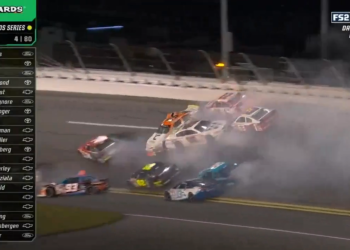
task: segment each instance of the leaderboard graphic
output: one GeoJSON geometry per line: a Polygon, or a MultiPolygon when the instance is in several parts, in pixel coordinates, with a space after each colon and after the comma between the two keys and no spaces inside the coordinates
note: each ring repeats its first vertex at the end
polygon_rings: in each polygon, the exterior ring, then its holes
{"type": "Polygon", "coordinates": [[[35,222],[36,217],[35,202],[35,90],[36,84],[35,77],[36,49],[28,47],[0,47],[0,241],[30,241],[34,240],[36,231],[35,222]]]}
{"type": "Polygon", "coordinates": [[[36,41],[37,36],[36,27],[36,0],[0,0],[0,46],[32,46],[36,41]]]}

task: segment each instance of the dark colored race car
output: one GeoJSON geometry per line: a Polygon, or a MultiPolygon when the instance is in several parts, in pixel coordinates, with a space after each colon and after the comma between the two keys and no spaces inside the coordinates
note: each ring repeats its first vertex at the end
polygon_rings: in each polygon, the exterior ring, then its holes
{"type": "Polygon", "coordinates": [[[169,183],[174,177],[178,175],[180,171],[178,167],[174,164],[168,164],[160,162],[154,162],[156,163],[147,164],[141,169],[135,172],[127,182],[129,186],[139,188],[146,188],[161,187],[169,183]]]}
{"type": "Polygon", "coordinates": [[[209,168],[204,170],[200,172],[197,178],[185,181],[178,184],[164,193],[164,197],[166,201],[187,201],[204,200],[220,196],[225,193],[225,192],[230,186],[234,186],[236,184],[234,180],[230,177],[231,173],[234,169],[238,167],[237,163],[232,164],[224,162],[217,162],[209,168]]]}
{"type": "Polygon", "coordinates": [[[130,136],[114,135],[112,134],[110,135],[99,136],[89,141],[80,147],[79,146],[78,151],[84,158],[99,162],[100,163],[105,163],[109,161],[115,154],[121,154],[126,148],[126,142],[130,141],[131,137],[130,136]]]}
{"type": "Polygon", "coordinates": [[[78,175],[73,177],[68,178],[59,183],[51,183],[47,184],[42,187],[40,192],[36,197],[45,197],[50,198],[60,196],[83,195],[88,194],[86,195],[91,195],[96,194],[107,191],[109,187],[108,179],[98,179],[90,175],[86,175],[85,171],[80,171],[78,175]]]}

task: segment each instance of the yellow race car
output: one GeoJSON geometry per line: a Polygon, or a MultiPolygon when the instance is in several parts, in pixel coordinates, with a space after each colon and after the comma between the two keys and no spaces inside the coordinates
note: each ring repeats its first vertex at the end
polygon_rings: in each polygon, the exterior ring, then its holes
{"type": "Polygon", "coordinates": [[[179,168],[174,164],[168,164],[160,162],[154,162],[156,163],[147,164],[141,169],[135,172],[127,182],[130,187],[139,188],[146,188],[161,187],[169,183],[173,178],[179,174],[179,168]]]}

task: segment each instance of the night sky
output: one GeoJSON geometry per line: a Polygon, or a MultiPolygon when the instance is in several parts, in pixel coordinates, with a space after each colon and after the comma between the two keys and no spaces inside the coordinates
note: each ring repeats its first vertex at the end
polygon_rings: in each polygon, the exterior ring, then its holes
{"type": "MultiPolygon", "coordinates": [[[[114,31],[108,35],[126,37],[132,42],[144,43],[161,42],[174,43],[197,37],[208,37],[210,44],[216,44],[215,50],[220,48],[220,0],[142,0],[115,1],[109,0],[89,1],[75,0],[65,1],[64,5],[61,0],[52,0],[39,3],[39,27],[59,22],[67,29],[83,32],[88,26],[100,26],[123,25],[124,29],[120,31],[114,31]],[[166,35],[160,36],[148,31],[152,27],[158,27],[163,28],[158,33],[166,31],[166,35]]],[[[265,46],[278,45],[283,47],[288,55],[303,50],[306,39],[318,35],[320,28],[320,0],[229,0],[229,30],[233,32],[236,44],[240,46],[265,46]]],[[[329,0],[330,4],[329,11],[350,11],[350,0],[329,0]]]]}

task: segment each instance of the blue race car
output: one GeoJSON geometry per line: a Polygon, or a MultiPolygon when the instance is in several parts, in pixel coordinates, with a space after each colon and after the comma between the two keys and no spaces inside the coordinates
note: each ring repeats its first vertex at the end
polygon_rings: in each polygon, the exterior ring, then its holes
{"type": "Polygon", "coordinates": [[[220,196],[224,193],[228,186],[234,185],[235,183],[230,177],[231,171],[236,168],[239,164],[231,164],[223,162],[218,162],[209,168],[202,171],[196,179],[188,180],[178,184],[169,190],[165,191],[164,196],[165,200],[170,201],[181,201],[185,200],[189,201],[198,200],[203,200],[220,196]]]}
{"type": "Polygon", "coordinates": [[[51,183],[47,184],[42,187],[40,192],[36,197],[45,197],[50,198],[59,196],[78,195],[88,194],[89,195],[96,194],[107,191],[109,188],[108,179],[98,179],[92,176],[86,175],[85,171],[80,171],[77,176],[70,177],[66,179],[59,183],[51,183]]]}
{"type": "Polygon", "coordinates": [[[203,180],[225,184],[226,183],[230,183],[234,181],[230,178],[230,176],[231,172],[236,168],[238,167],[238,163],[230,164],[232,163],[221,162],[217,162],[209,168],[204,170],[200,172],[198,178],[203,180]]]}

